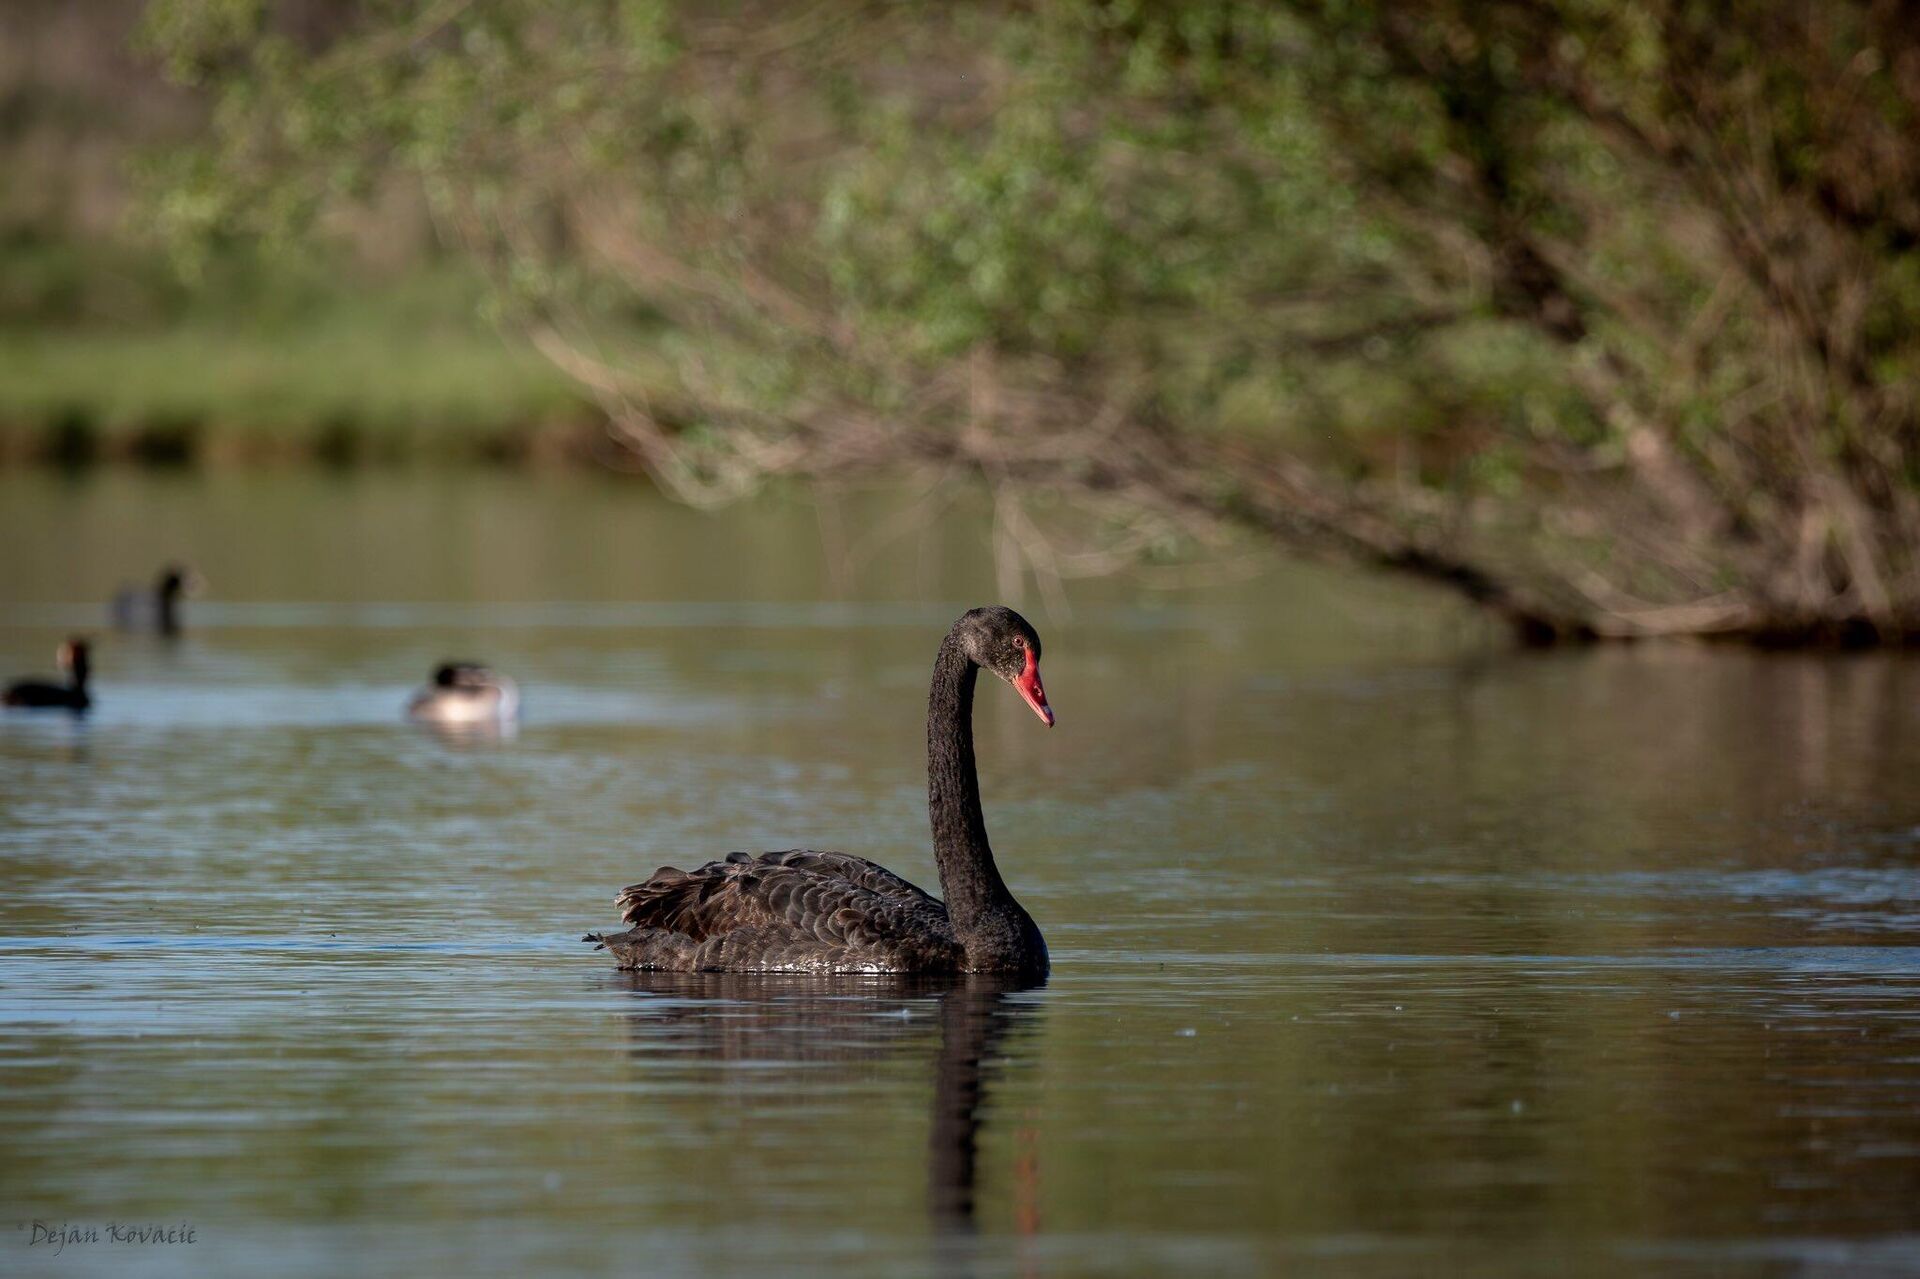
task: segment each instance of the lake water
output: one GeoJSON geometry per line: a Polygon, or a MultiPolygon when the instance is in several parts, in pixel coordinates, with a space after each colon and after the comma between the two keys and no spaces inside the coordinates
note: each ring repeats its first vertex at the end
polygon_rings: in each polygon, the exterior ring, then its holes
{"type": "Polygon", "coordinates": [[[1459,606],[1409,587],[1253,559],[1237,580],[1183,591],[1129,579],[1073,588],[1068,613],[1029,602],[1060,727],[1047,732],[1009,691],[983,684],[978,727],[987,815],[1006,878],[1048,935],[1056,971],[1042,987],[621,975],[578,937],[614,923],[612,894],[660,865],[796,844],[861,852],[931,886],[922,759],[925,687],[936,643],[959,610],[996,596],[984,522],[961,505],[921,531],[879,538],[905,500],[781,498],[702,515],[610,478],[359,475],[0,477],[0,675],[47,672],[60,637],[101,623],[111,588],[179,555],[211,580],[182,640],[103,636],[91,718],[0,718],[0,1262],[7,1275],[680,1274],[1863,1274],[1920,1272],[1920,665],[1900,657],[1769,655],[1678,646],[1515,654],[1459,606]],[[400,722],[406,692],[443,656],[486,659],[521,679],[525,723],[503,740],[450,742],[400,722]],[[193,1243],[115,1243],[108,1224],[191,1228],[193,1243]]]}

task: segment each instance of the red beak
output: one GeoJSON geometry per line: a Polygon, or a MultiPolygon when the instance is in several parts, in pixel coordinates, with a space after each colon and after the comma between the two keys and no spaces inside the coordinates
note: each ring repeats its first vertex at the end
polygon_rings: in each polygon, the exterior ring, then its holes
{"type": "Polygon", "coordinates": [[[1012,681],[1013,685],[1044,724],[1051,728],[1055,722],[1055,715],[1048,704],[1038,667],[1038,661],[1032,649],[1028,648],[1025,655],[1025,667],[1021,674],[1012,681]]]}

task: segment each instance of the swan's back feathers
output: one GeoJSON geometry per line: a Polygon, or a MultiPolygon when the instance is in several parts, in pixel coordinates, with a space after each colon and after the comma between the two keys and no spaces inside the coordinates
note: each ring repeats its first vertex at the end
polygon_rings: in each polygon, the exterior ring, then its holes
{"type": "Polygon", "coordinates": [[[619,894],[618,907],[632,931],[603,939],[627,966],[697,970],[769,969],[886,971],[904,968],[959,967],[963,957],[941,903],[906,880],[866,860],[841,853],[789,850],[762,854],[735,853],[689,872],[667,867],[619,894]]]}
{"type": "Polygon", "coordinates": [[[840,878],[883,897],[895,900],[909,907],[933,907],[943,921],[947,915],[940,901],[900,876],[866,859],[839,852],[796,849],[777,852],[767,852],[754,857],[744,853],[731,853],[726,861],[732,864],[758,864],[764,866],[777,866],[840,878]]]}

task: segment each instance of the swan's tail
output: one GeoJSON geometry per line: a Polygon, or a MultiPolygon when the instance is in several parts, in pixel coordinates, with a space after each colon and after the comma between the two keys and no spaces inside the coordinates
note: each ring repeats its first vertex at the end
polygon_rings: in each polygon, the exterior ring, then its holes
{"type": "Polygon", "coordinates": [[[587,933],[581,941],[594,943],[596,949],[605,949],[615,958],[619,968],[679,971],[693,971],[699,967],[695,943],[689,938],[661,928],[638,927],[617,933],[587,933]]]}

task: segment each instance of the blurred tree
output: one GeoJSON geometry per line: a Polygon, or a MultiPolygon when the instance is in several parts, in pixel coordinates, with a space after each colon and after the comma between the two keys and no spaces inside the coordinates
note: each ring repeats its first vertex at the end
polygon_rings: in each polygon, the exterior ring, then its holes
{"type": "Polygon", "coordinates": [[[1774,642],[1920,639],[1920,323],[1920,7],[1908,0],[1721,5],[1692,0],[1171,2],[1099,0],[955,7],[908,3],[375,0],[155,0],[146,35],[174,74],[217,98],[211,134],[157,172],[156,219],[183,249],[224,234],[287,236],[398,172],[419,180],[446,238],[492,268],[502,315],[601,398],[617,427],[663,485],[694,501],[722,501],[770,477],[926,465],[978,473],[995,486],[1003,545],[1046,583],[1163,546],[1167,533],[1237,527],[1445,582],[1499,612],[1526,638],[1716,632],[1774,642]],[[1073,548],[1035,517],[1035,492],[1066,487],[1114,520],[1101,543],[1073,548]]]}

